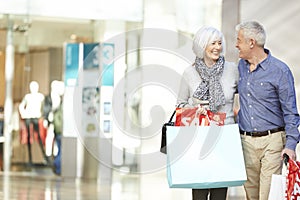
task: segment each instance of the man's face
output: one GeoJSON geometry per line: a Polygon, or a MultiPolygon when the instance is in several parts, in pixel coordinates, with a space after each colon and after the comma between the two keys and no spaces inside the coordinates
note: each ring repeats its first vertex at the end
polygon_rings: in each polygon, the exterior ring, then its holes
{"type": "Polygon", "coordinates": [[[236,47],[239,51],[239,57],[243,59],[247,60],[248,57],[249,59],[250,46],[249,39],[247,39],[244,37],[243,30],[240,30],[238,33],[237,37],[236,46],[236,47]]]}

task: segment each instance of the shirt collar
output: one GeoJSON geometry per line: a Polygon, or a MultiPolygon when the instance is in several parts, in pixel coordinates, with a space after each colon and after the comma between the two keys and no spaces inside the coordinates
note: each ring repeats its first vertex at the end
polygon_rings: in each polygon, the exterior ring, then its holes
{"type": "MultiPolygon", "coordinates": [[[[268,49],[264,49],[265,53],[267,53],[267,58],[262,61],[262,62],[258,64],[258,68],[259,66],[264,70],[266,70],[269,66],[270,59],[271,57],[271,53],[268,49]]],[[[244,64],[247,65],[249,65],[249,62],[246,60],[244,60],[244,64]]]]}
{"type": "Polygon", "coordinates": [[[260,63],[259,64],[260,67],[264,70],[265,70],[271,65],[269,65],[271,54],[271,53],[268,49],[264,49],[265,53],[267,53],[267,58],[265,59],[260,63]]]}

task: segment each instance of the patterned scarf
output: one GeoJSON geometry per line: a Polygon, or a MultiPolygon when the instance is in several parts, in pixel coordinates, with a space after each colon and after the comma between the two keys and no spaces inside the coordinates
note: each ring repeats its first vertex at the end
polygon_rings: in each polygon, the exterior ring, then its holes
{"type": "Polygon", "coordinates": [[[211,67],[207,67],[203,60],[197,57],[196,58],[195,63],[195,67],[200,76],[202,80],[202,81],[197,88],[193,95],[193,97],[194,97],[200,100],[208,100],[209,102],[209,106],[211,111],[217,111],[219,105],[225,105],[225,98],[220,81],[223,72],[225,59],[223,58],[225,57],[220,57],[215,64],[211,67]]]}

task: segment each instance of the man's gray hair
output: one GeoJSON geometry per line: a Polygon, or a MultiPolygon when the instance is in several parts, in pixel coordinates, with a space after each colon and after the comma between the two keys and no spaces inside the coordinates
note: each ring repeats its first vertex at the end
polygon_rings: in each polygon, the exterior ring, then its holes
{"type": "Polygon", "coordinates": [[[264,27],[259,23],[255,21],[246,21],[248,22],[243,22],[237,25],[236,27],[236,31],[238,32],[241,30],[243,30],[244,37],[247,39],[254,39],[259,46],[264,47],[266,40],[266,33],[264,27]]]}

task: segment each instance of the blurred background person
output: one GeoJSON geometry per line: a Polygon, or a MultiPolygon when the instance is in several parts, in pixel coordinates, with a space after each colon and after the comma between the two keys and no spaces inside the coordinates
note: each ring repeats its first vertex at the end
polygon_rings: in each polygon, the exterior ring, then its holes
{"type": "MultiPolygon", "coordinates": [[[[54,154],[53,169],[54,173],[60,175],[61,173],[61,137],[63,129],[63,116],[62,109],[63,111],[63,106],[62,101],[63,103],[64,86],[64,82],[55,80],[51,82],[51,90],[50,94],[46,96],[43,105],[43,112],[44,120],[50,132],[51,131],[53,130],[55,145],[51,145],[52,147],[57,146],[57,153],[54,153],[53,148],[51,149],[54,154]]],[[[53,141],[53,137],[49,138],[53,141]]]]}

